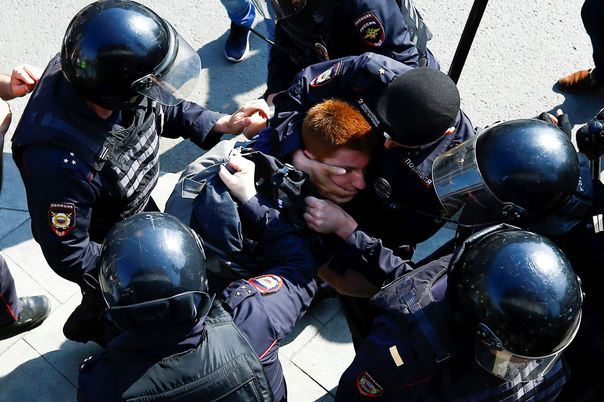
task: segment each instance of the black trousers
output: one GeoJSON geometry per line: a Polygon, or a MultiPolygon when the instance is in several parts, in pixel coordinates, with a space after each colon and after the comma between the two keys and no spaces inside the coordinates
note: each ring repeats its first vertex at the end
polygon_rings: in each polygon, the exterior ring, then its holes
{"type": "Polygon", "coordinates": [[[590,37],[592,43],[593,53],[593,57],[595,65],[599,78],[604,78],[604,1],[600,0],[586,0],[582,8],[581,13],[582,20],[586,31],[590,37]]]}
{"type": "Polygon", "coordinates": [[[0,325],[12,323],[18,318],[21,313],[21,305],[18,299],[13,278],[4,259],[0,255],[0,325]]]}

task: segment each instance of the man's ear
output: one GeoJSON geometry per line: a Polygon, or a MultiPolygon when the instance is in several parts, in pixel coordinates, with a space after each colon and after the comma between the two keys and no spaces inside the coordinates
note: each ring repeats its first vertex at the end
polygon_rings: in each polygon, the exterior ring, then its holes
{"type": "Polygon", "coordinates": [[[452,135],[456,130],[457,129],[453,126],[451,127],[450,127],[445,131],[444,136],[452,135]]]}
{"type": "Polygon", "coordinates": [[[318,159],[316,157],[311,151],[304,149],[303,151],[304,155],[309,159],[314,160],[318,159]]]}

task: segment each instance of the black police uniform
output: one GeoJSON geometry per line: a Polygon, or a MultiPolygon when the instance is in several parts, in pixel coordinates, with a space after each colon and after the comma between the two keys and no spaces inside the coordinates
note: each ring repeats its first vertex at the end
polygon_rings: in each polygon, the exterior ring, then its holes
{"type": "Polygon", "coordinates": [[[6,262],[2,256],[0,256],[0,301],[1,299],[0,308],[0,325],[13,323],[20,316],[22,307],[17,296],[14,280],[6,262]]]}
{"type": "Polygon", "coordinates": [[[495,376],[479,366],[473,358],[473,338],[467,345],[459,341],[464,336],[456,336],[456,329],[445,298],[447,283],[447,269],[451,256],[447,255],[402,276],[381,290],[371,301],[377,312],[371,334],[360,346],[353,362],[341,377],[335,400],[348,402],[369,400],[392,401],[483,401],[490,400],[530,401],[553,400],[564,384],[569,371],[561,358],[544,377],[525,382],[519,376],[513,381],[506,381],[495,376]]]}
{"type": "MultiPolygon", "coordinates": [[[[455,132],[451,135],[443,137],[435,143],[415,149],[398,148],[389,150],[380,147],[372,157],[366,175],[368,188],[358,194],[345,208],[367,232],[382,239],[389,247],[397,249],[402,245],[418,243],[430,237],[443,223],[440,219],[441,207],[433,187],[431,176],[432,163],[437,156],[474,135],[474,128],[466,115],[461,111],[455,122],[455,132]]],[[[275,97],[275,113],[271,123],[272,129],[263,132],[253,148],[274,155],[283,160],[287,160],[293,151],[302,148],[301,127],[306,111],[323,100],[336,97],[357,106],[378,133],[384,131],[373,111],[377,100],[387,86],[396,76],[413,68],[384,56],[370,53],[358,56],[352,56],[313,65],[299,73],[288,90],[275,97]]]]}
{"type": "MultiPolygon", "coordinates": [[[[233,372],[234,381],[256,380],[259,385],[257,392],[262,389],[262,374],[256,370],[254,360],[259,360],[276,401],[286,400],[286,388],[281,365],[278,359],[279,342],[283,340],[309,305],[317,289],[315,281],[316,267],[304,240],[298,231],[280,218],[279,212],[264,205],[255,197],[241,206],[240,212],[252,223],[251,233],[266,249],[268,269],[263,276],[233,282],[220,296],[221,302],[215,304],[209,315],[210,319],[188,329],[185,336],[177,331],[162,330],[156,333],[130,334],[115,339],[101,356],[88,361],[83,365],[79,380],[78,401],[114,401],[131,392],[133,396],[158,395],[173,396],[175,400],[208,400],[207,395],[222,396],[234,382],[212,382],[223,374],[233,372]],[[203,336],[203,325],[215,325],[217,320],[227,324],[231,322],[221,312],[223,308],[232,317],[232,321],[245,338],[241,339],[230,333],[235,340],[232,345],[211,341],[215,332],[212,328],[203,336]],[[246,377],[240,370],[242,363],[251,365],[246,377]],[[210,375],[224,363],[224,371],[210,375]],[[196,359],[204,354],[212,357],[208,360],[196,359]],[[250,345],[255,355],[251,359],[248,350],[250,345]],[[230,360],[233,356],[240,354],[239,360],[230,360]],[[200,399],[202,390],[208,390],[200,399]],[[190,359],[192,352],[196,357],[190,359]],[[171,370],[178,366],[177,372],[171,370]]],[[[271,400],[250,398],[241,400],[271,400]]]]}
{"type": "Polygon", "coordinates": [[[321,2],[313,0],[312,4],[307,4],[303,10],[297,14],[277,22],[275,29],[275,46],[271,47],[268,69],[267,88],[266,95],[286,90],[289,86],[292,78],[303,68],[322,61],[371,52],[379,53],[413,67],[426,66],[439,69],[439,65],[432,54],[426,47],[425,39],[418,41],[408,26],[421,21],[417,12],[409,0],[345,0],[329,2],[321,2]],[[401,10],[411,9],[408,13],[401,10]]]}
{"type": "Polygon", "coordinates": [[[209,149],[221,136],[210,132],[222,114],[210,111],[190,102],[183,102],[177,106],[169,107],[159,105],[146,98],[132,111],[115,112],[108,120],[102,119],[86,106],[85,101],[63,77],[59,57],[55,57],[50,63],[31,97],[13,138],[13,157],[19,169],[25,185],[34,238],[41,246],[47,262],[56,273],[69,280],[82,284],[82,275],[96,267],[102,240],[109,229],[119,220],[145,208],[159,176],[159,135],[174,138],[181,136],[209,149]]]}

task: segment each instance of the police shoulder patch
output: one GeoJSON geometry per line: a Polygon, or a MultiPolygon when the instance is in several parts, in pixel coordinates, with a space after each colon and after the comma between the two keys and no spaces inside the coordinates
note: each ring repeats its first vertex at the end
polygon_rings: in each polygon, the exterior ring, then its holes
{"type": "Polygon", "coordinates": [[[323,85],[329,82],[335,78],[338,74],[341,68],[341,63],[339,62],[332,66],[314,78],[310,83],[311,86],[316,87],[323,85]]]}
{"type": "Polygon", "coordinates": [[[356,384],[358,390],[361,395],[368,397],[379,397],[383,395],[384,391],[383,387],[378,384],[368,372],[367,370],[364,370],[358,375],[356,384]]]}
{"type": "Polygon", "coordinates": [[[367,45],[374,47],[378,47],[382,46],[385,40],[385,32],[382,24],[376,15],[373,11],[369,11],[358,17],[354,22],[355,27],[361,38],[367,45]]]}
{"type": "Polygon", "coordinates": [[[251,285],[255,287],[262,295],[266,295],[270,294],[275,293],[280,290],[283,285],[283,281],[281,277],[272,274],[268,274],[249,279],[247,282],[251,285]]]}
{"type": "Polygon", "coordinates": [[[70,232],[75,227],[76,211],[74,203],[50,203],[48,213],[49,224],[53,232],[60,237],[64,236],[70,232]]]}

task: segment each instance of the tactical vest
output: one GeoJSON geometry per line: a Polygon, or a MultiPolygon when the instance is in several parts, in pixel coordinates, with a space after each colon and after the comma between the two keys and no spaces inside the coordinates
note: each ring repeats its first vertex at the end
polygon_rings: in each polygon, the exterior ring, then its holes
{"type": "Polygon", "coordinates": [[[214,301],[212,308],[204,322],[205,327],[200,344],[196,348],[166,357],[147,368],[148,357],[142,355],[140,351],[132,351],[119,348],[109,348],[104,353],[103,360],[112,364],[108,369],[116,373],[129,367],[131,372],[144,373],[122,393],[121,400],[134,402],[151,401],[239,401],[262,402],[275,400],[259,359],[247,340],[219,301],[214,301]]]}
{"type": "Polygon", "coordinates": [[[441,398],[448,401],[475,401],[498,400],[514,401],[525,400],[553,400],[566,381],[567,369],[560,359],[544,378],[526,382],[520,377],[510,381],[505,381],[489,373],[477,365],[473,358],[473,349],[462,346],[457,333],[453,330],[451,312],[445,298],[448,262],[451,256],[446,256],[440,262],[430,263],[402,276],[382,289],[371,301],[375,306],[397,318],[404,329],[403,333],[408,333],[412,351],[419,359],[421,364],[413,368],[421,371],[420,377],[430,373],[435,376],[427,388],[439,390],[441,398]]]}
{"type": "Polygon", "coordinates": [[[21,150],[30,145],[46,144],[56,146],[74,153],[96,171],[108,175],[114,183],[124,204],[122,210],[121,217],[126,217],[142,210],[146,204],[159,176],[159,145],[158,128],[160,132],[163,115],[162,108],[145,98],[133,111],[134,117],[130,127],[111,130],[111,123],[96,119],[88,119],[67,106],[72,103],[83,102],[83,98],[61,99],[58,95],[59,85],[67,85],[61,71],[60,60],[57,56],[52,59],[31,96],[13,136],[13,150],[17,161],[21,150]]]}

